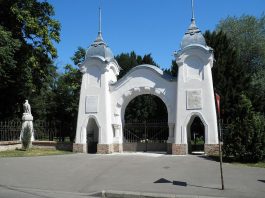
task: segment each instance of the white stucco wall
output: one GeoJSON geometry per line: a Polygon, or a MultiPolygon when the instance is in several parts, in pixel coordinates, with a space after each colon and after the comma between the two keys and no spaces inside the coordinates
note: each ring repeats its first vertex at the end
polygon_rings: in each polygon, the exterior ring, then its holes
{"type": "Polygon", "coordinates": [[[205,144],[217,144],[218,142],[217,123],[213,89],[211,69],[213,65],[213,54],[210,48],[202,46],[190,46],[180,52],[176,56],[177,62],[179,67],[178,78],[178,87],[176,112],[177,114],[176,118],[175,133],[176,133],[175,140],[176,144],[187,144],[187,131],[189,121],[195,116],[199,116],[205,127],[205,144]],[[188,106],[192,106],[192,100],[193,99],[189,100],[189,93],[191,96],[193,91],[201,94],[198,97],[200,102],[196,101],[193,102],[194,104],[192,108],[188,106]]]}
{"type": "Polygon", "coordinates": [[[86,144],[87,126],[89,118],[94,118],[99,128],[99,137],[98,144],[111,144],[113,140],[113,132],[111,122],[111,99],[109,89],[109,82],[115,82],[116,77],[113,73],[112,67],[112,63],[107,64],[99,58],[95,58],[83,63],[86,69],[83,74],[82,81],[80,96],[77,127],[76,138],[75,143],[86,144]],[[92,110],[88,109],[88,100],[93,100],[91,106],[92,110]]]}
{"type": "Polygon", "coordinates": [[[205,127],[205,144],[217,144],[218,140],[217,126],[211,70],[213,62],[213,54],[210,48],[198,45],[195,45],[186,47],[176,54],[176,58],[179,68],[177,80],[156,67],[151,65],[142,65],[135,67],[127,73],[124,77],[117,81],[118,67],[115,61],[107,61],[103,60],[99,57],[91,58],[85,61],[81,67],[83,73],[80,97],[76,138],[76,143],[86,144],[88,122],[90,118],[94,119],[98,127],[98,144],[104,144],[123,143],[123,130],[125,109],[131,100],[139,95],[150,94],[157,96],[165,103],[168,113],[168,121],[170,128],[170,136],[167,143],[183,144],[187,144],[188,138],[188,127],[195,116],[199,116],[205,127]]]}
{"type": "Polygon", "coordinates": [[[151,65],[141,65],[134,68],[125,75],[124,77],[114,84],[110,86],[111,95],[112,121],[113,124],[120,125],[120,131],[119,142],[121,142],[123,135],[122,131],[124,123],[124,118],[125,110],[130,101],[134,98],[140,95],[147,94],[155,95],[161,99],[165,104],[167,108],[168,116],[168,122],[171,123],[175,122],[175,112],[171,110],[176,109],[176,99],[177,81],[172,77],[163,73],[163,71],[156,67],[151,65]]]}

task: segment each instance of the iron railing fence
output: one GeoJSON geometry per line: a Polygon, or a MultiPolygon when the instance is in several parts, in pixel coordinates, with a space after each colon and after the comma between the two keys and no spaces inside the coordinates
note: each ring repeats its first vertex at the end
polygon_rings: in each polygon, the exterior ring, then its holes
{"type": "Polygon", "coordinates": [[[22,126],[22,122],[20,121],[0,121],[0,141],[14,141],[19,140],[21,128],[22,126]]]}
{"type": "Polygon", "coordinates": [[[58,134],[60,130],[57,128],[59,128],[57,124],[54,122],[48,122],[41,120],[37,120],[35,121],[33,126],[34,130],[34,134],[35,140],[53,141],[55,141],[59,139],[59,134],[58,134]]]}
{"type": "Polygon", "coordinates": [[[166,121],[157,121],[151,120],[153,121],[134,122],[126,123],[123,128],[124,132],[124,139],[125,143],[141,142],[144,143],[166,143],[169,135],[168,122],[166,121]]]}
{"type": "Polygon", "coordinates": [[[130,124],[134,123],[137,124],[145,124],[143,123],[150,124],[166,124],[166,125],[168,124],[168,120],[167,119],[159,120],[153,119],[147,120],[143,120],[133,119],[131,120],[125,120],[125,124],[129,123],[130,124]]]}
{"type": "MultiPolygon", "coordinates": [[[[70,127],[68,123],[56,122],[49,122],[41,120],[35,120],[34,122],[33,120],[34,136],[35,140],[42,141],[54,141],[65,142],[72,141],[72,135],[74,132],[74,127],[70,127]]],[[[22,126],[22,122],[20,121],[0,121],[0,141],[18,141],[20,137],[20,134],[22,126]]]]}

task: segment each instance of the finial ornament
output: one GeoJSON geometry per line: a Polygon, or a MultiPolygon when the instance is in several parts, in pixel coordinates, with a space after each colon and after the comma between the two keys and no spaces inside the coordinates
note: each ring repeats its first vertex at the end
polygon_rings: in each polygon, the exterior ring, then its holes
{"type": "Polygon", "coordinates": [[[99,28],[98,35],[96,39],[92,45],[95,46],[102,45],[106,45],[103,40],[102,34],[101,21],[101,7],[99,7],[99,28]]]}
{"type": "Polygon", "coordinates": [[[190,20],[194,21],[195,20],[194,7],[194,0],[191,0],[192,12],[192,19],[190,20]]]}
{"type": "Polygon", "coordinates": [[[101,7],[99,7],[99,34],[103,33],[100,31],[102,31],[101,28],[101,7]]]}

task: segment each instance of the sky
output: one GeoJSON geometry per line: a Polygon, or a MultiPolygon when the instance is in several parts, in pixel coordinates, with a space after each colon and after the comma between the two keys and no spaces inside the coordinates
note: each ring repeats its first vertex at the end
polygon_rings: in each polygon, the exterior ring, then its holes
{"type": "MultiPolygon", "coordinates": [[[[192,11],[191,6],[191,0],[47,0],[55,8],[55,15],[53,18],[57,20],[61,23],[61,39],[60,43],[55,45],[58,51],[58,58],[54,61],[59,71],[64,72],[63,68],[66,64],[70,64],[74,65],[71,58],[79,46],[87,49],[93,42],[96,39],[99,28],[99,5],[102,10],[102,32],[104,40],[111,49],[114,55],[135,51],[137,55],[151,54],[157,64],[162,68],[170,68],[171,62],[174,58],[173,53],[179,50],[182,38],[190,23],[192,11]]],[[[213,31],[216,27],[220,20],[224,19],[230,16],[240,17],[244,14],[260,17],[265,10],[265,0],[194,0],[194,11],[197,25],[203,33],[207,30],[213,31]]]]}

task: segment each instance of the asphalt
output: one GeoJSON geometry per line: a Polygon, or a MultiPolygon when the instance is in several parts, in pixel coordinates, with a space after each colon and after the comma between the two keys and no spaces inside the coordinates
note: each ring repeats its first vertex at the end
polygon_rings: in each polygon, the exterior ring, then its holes
{"type": "Polygon", "coordinates": [[[211,160],[204,156],[174,156],[170,155],[141,153],[129,154],[123,154],[100,155],[80,154],[75,154],[55,156],[32,157],[10,158],[0,158],[0,198],[31,198],[35,197],[46,198],[78,198],[91,197],[104,191],[105,196],[110,197],[198,197],[240,197],[245,198],[254,197],[261,198],[265,197],[265,169],[248,167],[229,164],[224,163],[224,178],[225,190],[221,190],[219,163],[211,160]]]}

